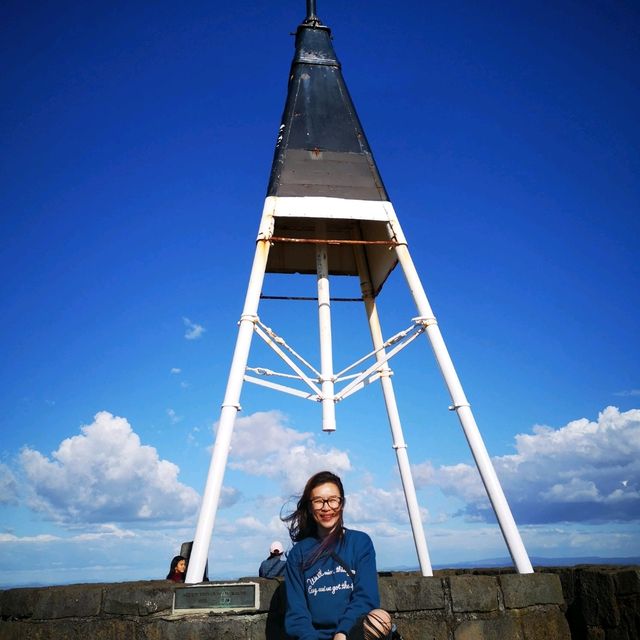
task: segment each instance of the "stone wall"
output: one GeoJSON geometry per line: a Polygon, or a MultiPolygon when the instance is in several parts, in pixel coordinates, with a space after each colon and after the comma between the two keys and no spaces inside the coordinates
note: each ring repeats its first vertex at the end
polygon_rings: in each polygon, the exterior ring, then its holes
{"type": "MultiPolygon", "coordinates": [[[[379,580],[382,606],[391,612],[405,640],[567,640],[581,638],[611,640],[639,639],[638,606],[640,575],[637,567],[604,569],[568,568],[540,571],[531,575],[517,575],[510,571],[445,571],[429,579],[410,573],[381,574],[379,580]]],[[[246,578],[260,584],[260,606],[252,612],[172,615],[173,591],[182,586],[162,581],[77,585],[0,591],[0,640],[107,640],[201,640],[208,638],[231,640],[283,640],[282,617],[284,609],[284,589],[281,581],[246,578]]]]}
{"type": "Polygon", "coordinates": [[[558,575],[561,581],[566,607],[566,615],[574,639],[601,640],[640,640],[640,567],[584,565],[573,567],[545,568],[540,570],[558,575]]]}
{"type": "Polygon", "coordinates": [[[570,640],[569,628],[564,615],[564,603],[560,581],[552,574],[515,575],[511,572],[500,575],[446,575],[427,578],[405,574],[395,574],[388,578],[380,577],[381,606],[391,612],[405,640],[487,640],[497,638],[519,640],[570,640]]]}

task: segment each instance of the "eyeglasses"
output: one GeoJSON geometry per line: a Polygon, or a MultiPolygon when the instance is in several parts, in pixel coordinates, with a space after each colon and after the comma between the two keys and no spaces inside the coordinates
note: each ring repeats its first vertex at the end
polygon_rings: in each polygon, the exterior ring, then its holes
{"type": "Polygon", "coordinates": [[[318,497],[310,500],[313,510],[318,511],[323,509],[326,503],[330,509],[335,510],[339,509],[343,501],[341,497],[333,496],[326,499],[318,497]]]}

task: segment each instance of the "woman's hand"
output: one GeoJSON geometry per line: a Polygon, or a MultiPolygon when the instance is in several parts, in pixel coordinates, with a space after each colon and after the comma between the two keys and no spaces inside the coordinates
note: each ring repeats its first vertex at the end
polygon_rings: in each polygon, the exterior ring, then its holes
{"type": "Polygon", "coordinates": [[[341,632],[339,632],[334,635],[333,640],[346,640],[347,636],[343,633],[341,632]]]}

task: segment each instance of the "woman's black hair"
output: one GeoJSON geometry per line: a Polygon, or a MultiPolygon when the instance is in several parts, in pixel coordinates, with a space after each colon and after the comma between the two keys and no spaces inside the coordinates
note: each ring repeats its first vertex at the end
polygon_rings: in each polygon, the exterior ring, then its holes
{"type": "Polygon", "coordinates": [[[172,560],[170,566],[170,570],[166,578],[166,579],[170,579],[171,577],[174,573],[176,569],[178,563],[182,560],[186,560],[187,559],[180,555],[176,555],[172,560]]]}
{"type": "Polygon", "coordinates": [[[294,543],[309,537],[316,537],[318,533],[317,524],[312,516],[310,499],[313,489],[322,484],[331,483],[338,487],[342,501],[339,521],[334,529],[322,542],[310,561],[311,565],[319,556],[335,547],[343,535],[343,509],[345,502],[345,498],[343,485],[339,477],[330,471],[322,471],[309,478],[299,499],[295,510],[289,515],[281,518],[289,530],[290,538],[294,543]]]}

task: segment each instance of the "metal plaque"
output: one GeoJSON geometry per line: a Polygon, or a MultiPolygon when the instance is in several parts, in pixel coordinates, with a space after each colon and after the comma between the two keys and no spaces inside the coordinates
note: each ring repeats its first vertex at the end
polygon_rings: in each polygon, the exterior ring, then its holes
{"type": "Polygon", "coordinates": [[[232,610],[255,609],[259,608],[259,584],[251,582],[245,583],[215,583],[192,586],[176,589],[174,595],[173,612],[178,613],[212,611],[227,611],[232,610]]]}

